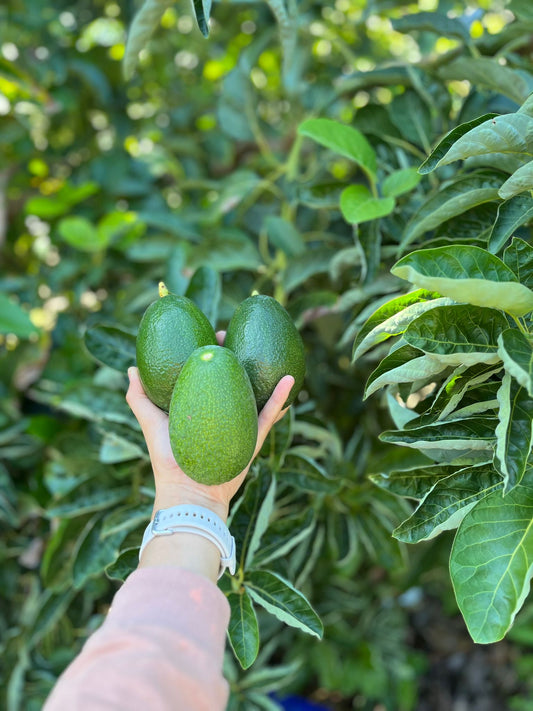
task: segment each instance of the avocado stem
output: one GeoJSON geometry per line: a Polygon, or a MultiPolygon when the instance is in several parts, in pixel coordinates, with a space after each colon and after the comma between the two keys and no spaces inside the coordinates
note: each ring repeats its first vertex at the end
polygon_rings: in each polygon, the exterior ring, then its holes
{"type": "Polygon", "coordinates": [[[159,290],[159,297],[161,298],[168,295],[169,291],[163,281],[161,281],[158,286],[159,290]]]}

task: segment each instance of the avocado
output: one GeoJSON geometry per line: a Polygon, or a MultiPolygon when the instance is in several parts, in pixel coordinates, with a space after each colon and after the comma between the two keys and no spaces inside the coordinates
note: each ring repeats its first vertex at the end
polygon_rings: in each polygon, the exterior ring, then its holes
{"type": "Polygon", "coordinates": [[[149,306],[142,317],[136,341],[136,358],[142,384],[147,395],[161,409],[168,411],[173,389],[184,363],[194,350],[202,346],[216,343],[216,336],[213,328],[204,314],[190,299],[168,293],[164,285],[160,285],[160,298],[149,306]]]}
{"type": "Polygon", "coordinates": [[[305,374],[305,356],[303,343],[299,333],[286,310],[272,297],[264,295],[254,295],[244,300],[236,309],[227,330],[224,346],[234,352],[238,360],[245,369],[251,381],[259,411],[263,408],[281,378],[288,374],[294,377],[295,383],[285,404],[287,406],[293,403],[302,387],[305,374]]]}
{"type": "Polygon", "coordinates": [[[253,390],[248,377],[233,352],[221,346],[215,345],[200,348],[194,351],[185,363],[173,391],[169,411],[169,431],[171,447],[177,463],[186,474],[197,482],[210,485],[224,483],[234,478],[247,466],[255,451],[258,429],[258,420],[253,390]]]}

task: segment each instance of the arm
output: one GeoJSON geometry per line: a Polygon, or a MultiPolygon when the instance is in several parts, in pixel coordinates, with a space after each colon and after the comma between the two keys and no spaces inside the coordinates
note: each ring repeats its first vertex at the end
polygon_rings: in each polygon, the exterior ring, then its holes
{"type": "MultiPolygon", "coordinates": [[[[45,705],[45,711],[63,711],[66,707],[82,711],[106,709],[122,710],[140,707],[157,710],[219,711],[226,707],[229,687],[221,674],[226,630],[229,619],[229,605],[215,584],[219,567],[219,551],[211,542],[194,534],[180,533],[154,539],[147,545],[137,570],[130,576],[117,594],[104,624],[87,642],[82,651],[62,676],[45,705]]],[[[142,389],[137,370],[133,368],[129,370],[130,383],[127,399],[143,430],[153,466],[156,490],[153,512],[179,504],[196,504],[210,509],[226,520],[231,499],[243,482],[250,465],[235,479],[220,486],[205,486],[192,481],[178,467],[172,455],[168,434],[168,417],[149,400],[142,389]]],[[[256,456],[273,424],[284,414],[283,407],[294,381],[289,375],[281,380],[260,416],[256,456]]]]}

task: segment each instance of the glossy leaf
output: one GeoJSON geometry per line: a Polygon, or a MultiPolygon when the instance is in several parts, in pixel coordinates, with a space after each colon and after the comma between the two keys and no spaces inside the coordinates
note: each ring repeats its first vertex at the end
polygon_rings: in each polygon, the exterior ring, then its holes
{"type": "Polygon", "coordinates": [[[507,241],[519,227],[533,221],[533,197],[519,195],[499,205],[497,217],[490,234],[488,245],[488,249],[495,254],[500,251],[507,241]]]}
{"type": "Polygon", "coordinates": [[[503,260],[506,265],[510,267],[517,277],[521,284],[533,290],[533,246],[521,239],[515,237],[510,245],[504,250],[503,260]]]}
{"type": "Polygon", "coordinates": [[[387,176],[381,185],[382,194],[385,197],[393,198],[409,192],[415,188],[421,180],[421,176],[415,168],[406,168],[394,171],[387,176]]]}
{"type": "Polygon", "coordinates": [[[329,119],[321,118],[306,119],[298,128],[299,134],[310,138],[321,145],[353,161],[362,168],[369,178],[371,182],[375,182],[377,165],[376,155],[374,150],[362,133],[356,129],[329,119]]]}
{"type": "Polygon", "coordinates": [[[533,160],[532,160],[516,170],[502,185],[498,192],[499,195],[502,199],[507,200],[523,192],[533,190],[533,160]]]}
{"type": "Polygon", "coordinates": [[[498,339],[498,352],[507,372],[533,397],[533,346],[531,339],[517,329],[509,328],[501,333],[498,339]]]}
{"type": "Polygon", "coordinates": [[[499,153],[510,154],[517,154],[526,157],[533,152],[533,118],[524,113],[514,113],[490,118],[484,122],[470,130],[455,141],[448,151],[440,160],[437,166],[449,164],[457,160],[464,160],[472,156],[487,155],[499,153]]]}
{"type": "Polygon", "coordinates": [[[208,37],[209,33],[209,22],[212,0],[193,0],[193,6],[199,29],[204,37],[208,37]]]}
{"type": "Polygon", "coordinates": [[[384,198],[380,198],[374,197],[366,186],[362,185],[351,185],[342,192],[340,200],[340,206],[342,214],[346,221],[352,224],[356,224],[380,218],[389,214],[393,211],[395,204],[394,198],[390,197],[384,198]]]}
{"type": "Polygon", "coordinates": [[[461,450],[467,448],[474,450],[487,450],[491,449],[496,436],[495,431],[497,419],[488,417],[473,417],[465,419],[446,422],[439,422],[434,424],[397,431],[392,430],[383,432],[379,439],[385,442],[423,449],[429,449],[437,447],[452,450],[461,450]]]}
{"type": "Polygon", "coordinates": [[[166,9],[172,4],[172,0],[145,0],[133,20],[128,33],[128,37],[123,61],[124,71],[124,75],[127,80],[132,78],[137,65],[139,52],[144,49],[148,41],[157,28],[166,9]]]}
{"type": "Polygon", "coordinates": [[[256,659],[259,648],[259,631],[257,619],[251,599],[245,590],[238,593],[232,592],[227,595],[231,613],[228,629],[228,637],[232,648],[242,668],[246,669],[250,667],[256,659]]]}
{"type": "Polygon", "coordinates": [[[394,530],[393,534],[397,539],[409,543],[415,543],[433,538],[446,530],[451,530],[457,528],[467,513],[475,506],[477,502],[493,492],[501,489],[503,485],[502,478],[492,465],[484,465],[462,468],[446,477],[439,479],[423,499],[416,510],[410,517],[394,530]]]}
{"type": "Polygon", "coordinates": [[[505,485],[504,489],[506,494],[519,484],[522,480],[528,467],[528,461],[533,445],[533,400],[525,389],[513,379],[508,372],[503,378],[501,386],[498,392],[499,414],[499,422],[496,432],[495,464],[505,480],[505,485]]]}
{"type": "Polygon", "coordinates": [[[253,539],[255,549],[259,540],[267,525],[271,507],[274,495],[267,496],[269,491],[275,486],[271,473],[264,467],[259,470],[255,478],[249,480],[242,496],[232,510],[228,525],[231,529],[236,541],[237,555],[238,564],[243,567],[248,555],[248,551],[253,539]],[[257,534],[253,533],[259,520],[259,526],[257,534]],[[266,507],[263,505],[266,500],[266,507]]]}
{"type": "Polygon", "coordinates": [[[501,185],[501,176],[490,173],[480,173],[458,178],[452,183],[440,189],[426,200],[406,226],[401,243],[402,250],[426,232],[432,230],[447,220],[463,213],[471,208],[498,198],[498,191],[501,185]]]}
{"type": "Polygon", "coordinates": [[[340,484],[339,480],[330,476],[326,469],[315,460],[303,453],[296,453],[291,449],[284,459],[283,465],[279,472],[280,481],[287,483],[304,491],[315,493],[328,493],[333,494],[340,488],[340,484]]]}
{"type": "Polygon", "coordinates": [[[403,337],[410,346],[431,355],[443,364],[454,365],[481,363],[495,363],[499,361],[498,346],[498,337],[508,326],[507,320],[501,312],[493,309],[463,305],[454,305],[435,308],[422,314],[408,326],[403,337]]]}
{"type": "Polygon", "coordinates": [[[365,399],[382,387],[386,385],[408,382],[423,379],[428,379],[446,370],[448,364],[434,358],[430,358],[420,350],[410,345],[404,345],[395,350],[383,359],[379,365],[370,375],[367,381],[364,394],[365,399]]]}
{"type": "Polygon", "coordinates": [[[454,303],[449,299],[442,299],[438,293],[422,289],[418,289],[390,300],[376,310],[360,329],[354,342],[352,360],[356,360],[373,347],[393,336],[399,335],[404,332],[407,325],[421,313],[438,305],[444,305],[454,303]]]}
{"type": "Polygon", "coordinates": [[[455,470],[453,466],[437,465],[401,471],[393,471],[389,473],[370,474],[369,478],[374,484],[387,491],[398,496],[414,499],[419,501],[423,499],[436,484],[441,480],[450,476],[455,470]]]}
{"type": "Polygon", "coordinates": [[[33,334],[37,334],[37,329],[33,324],[28,313],[14,301],[5,294],[0,293],[0,333],[5,334],[13,334],[19,338],[27,338],[33,334]]]}
{"type": "Polygon", "coordinates": [[[252,561],[253,567],[263,567],[266,563],[284,556],[312,533],[315,528],[316,521],[314,511],[309,509],[296,516],[285,516],[279,519],[270,525],[261,541],[261,545],[256,551],[252,561]]]}
{"type": "Polygon", "coordinates": [[[475,305],[502,309],[520,317],[533,309],[533,292],[518,281],[517,277],[511,269],[496,256],[479,247],[460,245],[430,249],[418,250],[404,257],[393,266],[391,271],[394,275],[409,281],[418,287],[436,291],[459,302],[464,302],[475,305]]]}
{"type": "Polygon", "coordinates": [[[470,121],[461,124],[450,131],[442,138],[425,161],[420,166],[418,170],[420,174],[427,174],[433,171],[439,164],[442,159],[457,140],[474,128],[497,116],[499,114],[489,113],[476,118],[470,121]]]}
{"type": "Polygon", "coordinates": [[[269,571],[255,570],[248,573],[245,578],[244,585],[251,598],[284,623],[297,628],[320,639],[323,633],[323,626],[318,616],[302,593],[298,591],[287,581],[277,574],[269,571]]]}
{"type": "Polygon", "coordinates": [[[465,517],[456,535],[450,557],[450,571],[457,601],[474,642],[485,644],[495,642],[503,638],[511,626],[529,591],[531,576],[533,572],[533,494],[529,488],[520,485],[503,498],[501,492],[495,492],[478,503],[465,517]]]}
{"type": "Polygon", "coordinates": [[[136,338],[133,333],[114,326],[103,324],[97,324],[88,328],[84,335],[84,341],[87,348],[93,357],[101,363],[122,373],[126,373],[128,368],[136,364],[136,338]]]}

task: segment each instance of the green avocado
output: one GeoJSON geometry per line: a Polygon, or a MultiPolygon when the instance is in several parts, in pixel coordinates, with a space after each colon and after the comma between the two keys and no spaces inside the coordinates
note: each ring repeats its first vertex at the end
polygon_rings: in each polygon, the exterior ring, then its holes
{"type": "Polygon", "coordinates": [[[173,389],[184,363],[194,350],[202,346],[216,343],[216,335],[207,318],[191,300],[185,297],[169,294],[165,288],[160,286],[161,297],[149,306],[142,317],[136,341],[136,358],[140,376],[145,392],[152,401],[163,410],[168,411],[173,389]]]}
{"type": "Polygon", "coordinates": [[[172,394],[169,413],[169,432],[172,451],[177,463],[188,476],[200,483],[210,485],[221,484],[234,478],[248,465],[255,451],[258,429],[258,420],[254,394],[248,376],[233,353],[227,349],[216,345],[203,347],[194,351],[183,367],[172,394]]]}
{"type": "Polygon", "coordinates": [[[285,404],[287,406],[293,403],[302,387],[305,374],[305,357],[304,346],[299,333],[289,315],[276,299],[262,294],[246,298],[236,309],[227,330],[224,346],[233,351],[250,378],[259,411],[263,408],[281,378],[288,374],[294,377],[295,383],[285,404]]]}

